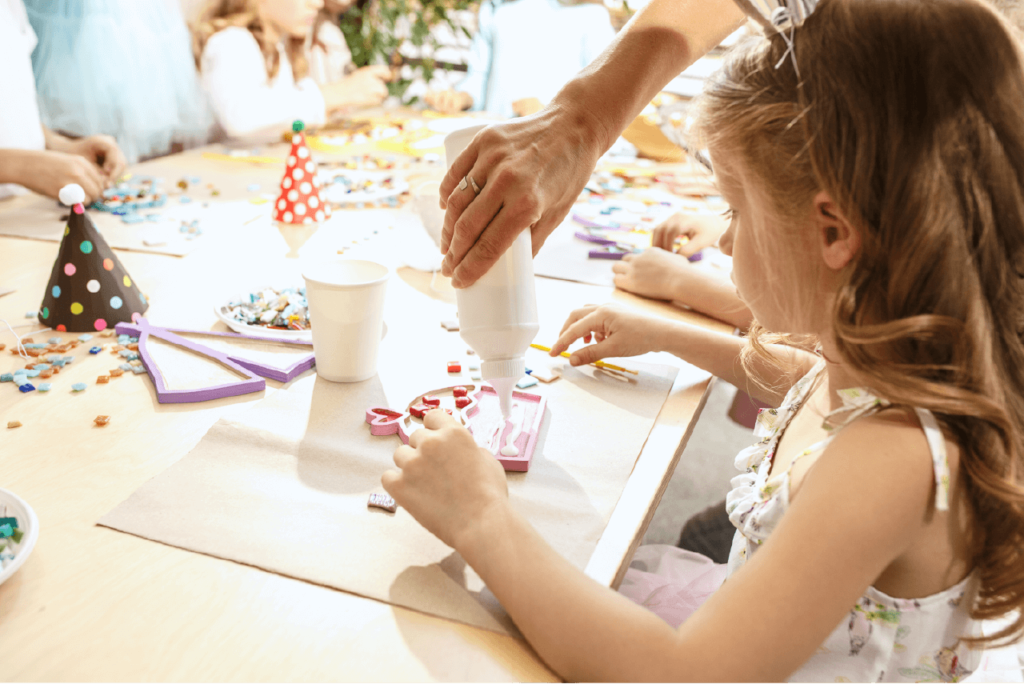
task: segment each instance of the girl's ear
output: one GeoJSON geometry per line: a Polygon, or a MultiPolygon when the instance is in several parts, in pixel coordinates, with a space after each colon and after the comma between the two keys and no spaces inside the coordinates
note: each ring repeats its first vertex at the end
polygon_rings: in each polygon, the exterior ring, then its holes
{"type": "Polygon", "coordinates": [[[813,212],[815,228],[825,264],[832,270],[837,271],[841,270],[856,256],[860,249],[861,241],[859,232],[851,226],[839,210],[837,205],[827,193],[823,191],[817,194],[813,201],[813,212]]]}

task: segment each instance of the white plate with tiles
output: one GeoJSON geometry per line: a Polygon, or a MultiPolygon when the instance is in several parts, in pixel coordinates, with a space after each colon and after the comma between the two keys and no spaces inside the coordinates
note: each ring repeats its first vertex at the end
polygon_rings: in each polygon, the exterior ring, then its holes
{"type": "Polygon", "coordinates": [[[6,506],[6,517],[14,517],[18,519],[19,527],[24,533],[24,537],[19,545],[13,561],[7,567],[0,570],[0,585],[20,568],[32,551],[38,538],[39,526],[38,518],[32,508],[18,496],[7,490],[0,489],[0,506],[6,506]]]}

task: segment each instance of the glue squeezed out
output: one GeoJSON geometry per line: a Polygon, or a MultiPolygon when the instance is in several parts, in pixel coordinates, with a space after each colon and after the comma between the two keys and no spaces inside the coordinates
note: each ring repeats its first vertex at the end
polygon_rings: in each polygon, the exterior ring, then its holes
{"type": "MultiPolygon", "coordinates": [[[[470,287],[457,290],[456,295],[461,337],[481,358],[480,376],[493,387],[498,396],[503,417],[509,420],[512,409],[512,395],[517,382],[525,375],[525,352],[539,331],[530,231],[523,231],[486,274],[470,287]]],[[[484,125],[454,131],[445,138],[446,159],[449,167],[484,125]]],[[[470,186],[461,192],[474,192],[470,186]]]]}

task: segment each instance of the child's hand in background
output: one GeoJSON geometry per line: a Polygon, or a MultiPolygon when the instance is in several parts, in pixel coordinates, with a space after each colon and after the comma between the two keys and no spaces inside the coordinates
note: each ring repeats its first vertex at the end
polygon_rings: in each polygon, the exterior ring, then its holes
{"type": "Polygon", "coordinates": [[[100,167],[108,180],[107,187],[116,181],[122,174],[126,166],[126,160],[115,139],[107,135],[95,135],[73,140],[64,151],[81,156],[100,167]]]}
{"type": "Polygon", "coordinates": [[[469,431],[443,410],[432,410],[425,415],[423,428],[413,432],[408,445],[399,446],[394,455],[394,461],[400,470],[387,470],[382,477],[382,484],[389,494],[429,531],[451,547],[458,549],[460,539],[490,511],[506,504],[508,500],[506,477],[503,468],[494,456],[478,446],[469,431]]]}
{"type": "Polygon", "coordinates": [[[607,304],[600,306],[589,306],[578,309],[571,313],[551,351],[550,356],[557,356],[578,339],[583,338],[588,344],[592,336],[596,343],[573,352],[569,362],[574,366],[584,365],[605,358],[634,356],[661,349],[660,334],[665,324],[664,320],[635,312],[620,306],[607,304]]]}
{"type": "Polygon", "coordinates": [[[654,229],[652,237],[652,246],[660,248],[668,252],[678,252],[688,257],[715,243],[728,227],[728,221],[720,214],[691,214],[677,213],[665,220],[654,229]],[[688,237],[686,244],[676,245],[676,240],[681,237],[688,237]]]}
{"type": "Polygon", "coordinates": [[[528,116],[537,112],[544,108],[544,104],[538,99],[534,97],[529,97],[517,100],[512,103],[512,108],[515,114],[520,117],[528,116]]]}
{"type": "Polygon", "coordinates": [[[321,86],[327,109],[331,110],[346,107],[367,107],[380,105],[388,96],[387,82],[392,78],[391,69],[384,65],[371,65],[360,68],[348,75],[340,81],[321,86]]]}
{"type": "Polygon", "coordinates": [[[473,99],[470,94],[451,89],[446,90],[430,90],[424,96],[424,100],[427,105],[436,111],[447,114],[453,114],[471,108],[473,104],[473,99]]]}
{"type": "Polygon", "coordinates": [[[626,254],[621,261],[613,263],[614,281],[616,287],[649,298],[670,301],[680,299],[680,293],[685,290],[685,280],[691,265],[684,256],[672,253],[660,248],[650,248],[639,254],[626,254]]]}
{"type": "Polygon", "coordinates": [[[15,182],[37,193],[57,199],[60,189],[67,184],[76,183],[82,187],[86,195],[85,204],[90,203],[101,196],[103,189],[109,185],[109,178],[100,167],[93,162],[78,154],[46,150],[42,151],[30,150],[4,150],[2,162],[4,169],[3,177],[11,176],[11,182],[15,182]]]}

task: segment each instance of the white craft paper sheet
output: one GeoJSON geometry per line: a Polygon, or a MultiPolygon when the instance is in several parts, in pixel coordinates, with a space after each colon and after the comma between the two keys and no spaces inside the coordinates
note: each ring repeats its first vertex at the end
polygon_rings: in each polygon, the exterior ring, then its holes
{"type": "MultiPolygon", "coordinates": [[[[425,530],[401,507],[395,516],[366,506],[369,493],[381,491],[380,476],[391,464],[398,437],[372,437],[363,419],[368,406],[405,407],[416,393],[408,390],[410,374],[423,392],[444,385],[426,378],[434,371],[418,371],[422,358],[393,364],[376,377],[360,384],[334,384],[309,374],[233,418],[220,420],[188,456],[148,483],[101,520],[100,524],[136,535],[496,631],[515,633],[511,621],[477,576],[454,551],[425,530]]],[[[565,368],[562,381],[530,389],[549,397],[548,414],[529,473],[508,474],[511,501],[558,551],[582,570],[589,560],[677,374],[677,368],[632,363],[641,375],[627,378],[591,367],[565,368]]],[[[391,322],[384,348],[400,344],[409,331],[391,322]]],[[[436,334],[456,337],[437,328],[440,333],[423,332],[429,349],[436,334]]]]}
{"type": "MultiPolygon", "coordinates": [[[[221,202],[214,199],[194,198],[190,203],[181,204],[178,195],[171,195],[163,206],[139,211],[139,215],[159,214],[159,220],[128,224],[112,213],[92,209],[86,210],[111,248],[179,256],[187,255],[218,234],[242,227],[269,212],[270,203],[259,205],[243,200],[221,202]],[[202,233],[190,240],[180,232],[181,222],[197,219],[202,233]]],[[[3,219],[0,223],[0,236],[58,242],[63,239],[65,224],[60,219],[71,211],[48,198],[37,195],[24,195],[5,200],[10,209],[3,212],[3,219]]]]}

